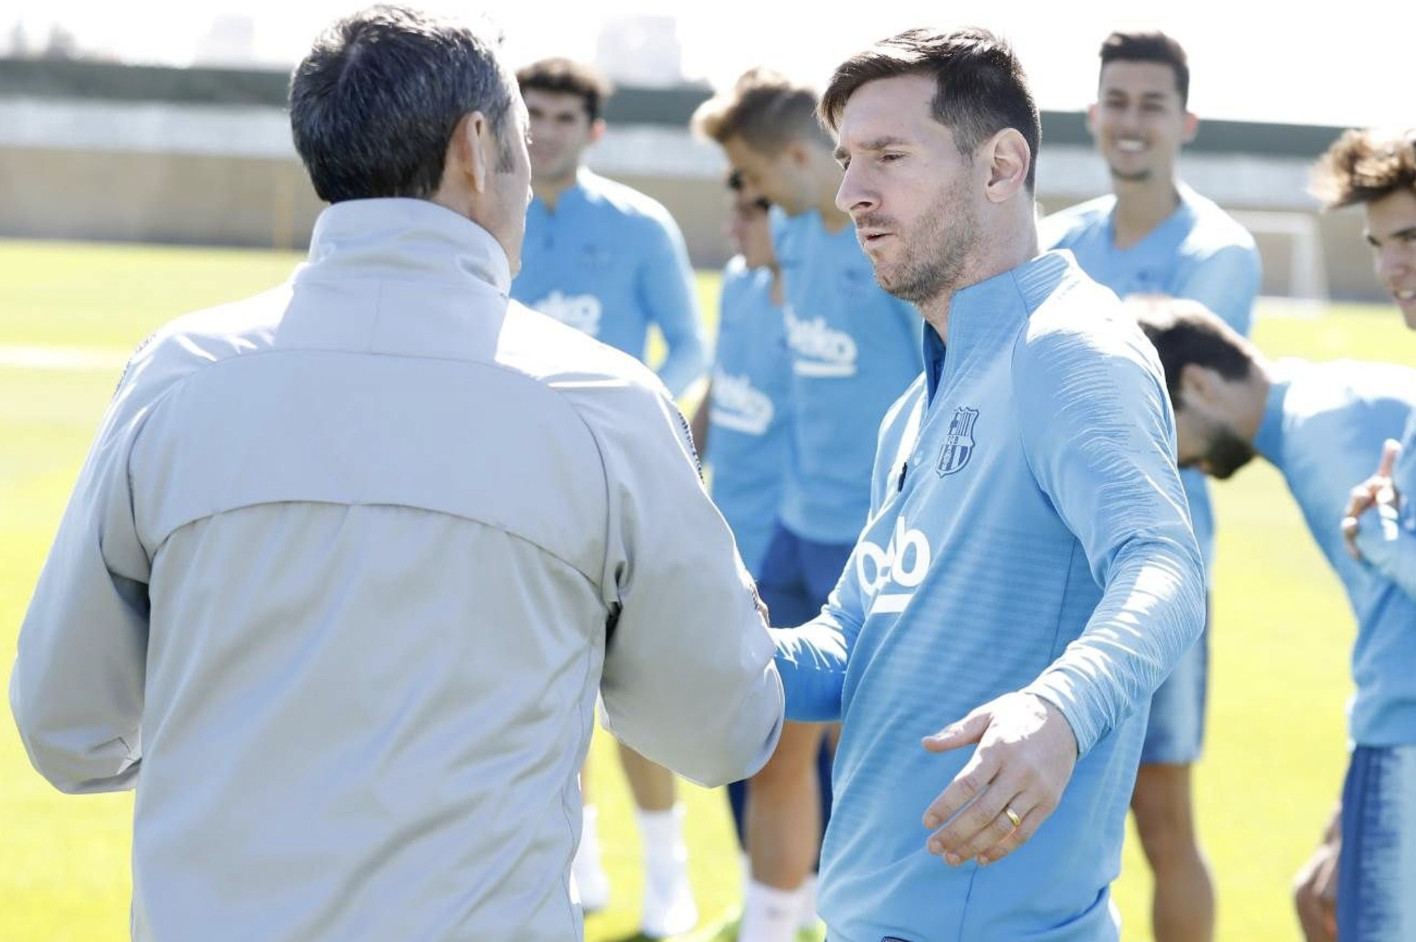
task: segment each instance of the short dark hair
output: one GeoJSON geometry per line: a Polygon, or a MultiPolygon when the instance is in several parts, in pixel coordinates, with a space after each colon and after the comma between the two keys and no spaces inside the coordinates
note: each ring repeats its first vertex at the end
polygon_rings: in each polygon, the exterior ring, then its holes
{"type": "Polygon", "coordinates": [[[696,132],[721,145],[734,138],[739,138],[752,149],[767,154],[777,154],[791,141],[806,139],[829,147],[830,143],[816,119],[818,100],[815,90],[794,82],[781,73],[762,67],[755,67],[742,74],[730,89],[703,102],[696,110],[691,120],[691,126],[696,132]]]}
{"type": "Polygon", "coordinates": [[[406,8],[381,4],[342,19],[321,35],[291,75],[289,105],[294,142],[320,198],[330,203],[377,197],[429,198],[441,185],[450,138],[464,115],[481,111],[499,137],[499,171],[508,171],[514,156],[504,126],[512,102],[509,78],[494,52],[500,38],[485,38],[468,27],[406,8]]]}
{"type": "Polygon", "coordinates": [[[517,70],[516,77],[523,95],[527,90],[537,90],[551,93],[575,95],[581,99],[589,120],[593,123],[602,117],[604,105],[614,90],[607,78],[592,66],[563,57],[552,57],[534,62],[517,70]]]}
{"type": "Polygon", "coordinates": [[[1322,201],[1325,210],[1373,202],[1402,190],[1416,194],[1416,129],[1395,133],[1353,129],[1344,132],[1315,165],[1310,191],[1322,201]]]}
{"type": "Polygon", "coordinates": [[[1104,41],[1099,52],[1102,68],[1113,61],[1129,61],[1152,62],[1168,65],[1174,73],[1176,87],[1182,107],[1187,107],[1190,78],[1187,54],[1178,41],[1160,31],[1136,32],[1118,32],[1111,33],[1104,41]]]}
{"type": "Polygon", "coordinates": [[[933,117],[951,130],[961,154],[969,155],[987,138],[1008,127],[1018,131],[1026,141],[1031,155],[1026,180],[1028,191],[1033,191],[1041,133],[1039,114],[1023,70],[1008,41],[982,28],[963,28],[946,33],[914,28],[883,40],[846,60],[836,68],[818,109],[822,123],[835,132],[847,101],[860,87],[872,81],[904,75],[933,76],[937,90],[931,104],[933,117]]]}
{"type": "Polygon", "coordinates": [[[1226,379],[1241,380],[1249,376],[1258,357],[1257,348],[1200,302],[1163,296],[1133,296],[1126,299],[1125,304],[1156,349],[1164,371],[1168,391],[1174,407],[1181,408],[1181,375],[1185,366],[1191,364],[1213,369],[1226,379]]]}

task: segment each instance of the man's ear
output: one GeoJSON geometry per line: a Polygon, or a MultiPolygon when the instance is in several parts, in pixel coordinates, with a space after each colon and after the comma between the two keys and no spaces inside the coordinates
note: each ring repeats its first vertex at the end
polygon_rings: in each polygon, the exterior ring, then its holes
{"type": "Polygon", "coordinates": [[[457,173],[468,190],[479,194],[486,192],[497,144],[491,132],[490,123],[482,112],[474,111],[462,117],[455,127],[450,140],[445,173],[457,173]]]}
{"type": "Polygon", "coordinates": [[[606,121],[602,118],[597,118],[590,124],[588,141],[591,146],[598,143],[603,137],[606,132],[606,121]]]}
{"type": "Polygon", "coordinates": [[[1184,128],[1182,138],[1182,143],[1188,144],[1193,142],[1197,134],[1199,123],[1198,117],[1193,113],[1186,110],[1184,118],[1184,128]]]}
{"type": "Polygon", "coordinates": [[[989,173],[984,193],[990,202],[1003,203],[1025,188],[1032,155],[1026,140],[1020,132],[1013,128],[1005,128],[983,143],[977,159],[984,161],[989,173]]]}
{"type": "Polygon", "coordinates": [[[1211,401],[1215,395],[1220,378],[1214,370],[1192,362],[1181,367],[1179,388],[1181,399],[1188,403],[1203,403],[1211,401]]]}
{"type": "Polygon", "coordinates": [[[813,158],[812,150],[804,140],[799,138],[792,138],[784,146],[781,152],[776,155],[778,159],[784,152],[791,160],[793,166],[800,170],[809,167],[813,158]]]}
{"type": "Polygon", "coordinates": [[[1097,118],[1098,104],[1094,103],[1088,106],[1086,114],[1086,126],[1089,133],[1094,140],[1097,138],[1097,118]]]}

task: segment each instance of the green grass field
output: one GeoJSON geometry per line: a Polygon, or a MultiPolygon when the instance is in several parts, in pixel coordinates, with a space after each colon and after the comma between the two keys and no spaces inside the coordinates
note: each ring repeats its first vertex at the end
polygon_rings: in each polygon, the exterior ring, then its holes
{"type": "MultiPolygon", "coordinates": [[[[1300,938],[1287,901],[1291,876],[1310,851],[1336,797],[1345,761],[1343,705],[1350,688],[1346,661],[1354,627],[1339,586],[1315,550],[1276,472],[1258,463],[1215,491],[1220,528],[1207,754],[1197,770],[1198,818],[1219,887],[1220,939],[1277,940],[1300,938]]],[[[67,495],[128,350],[159,324],[187,310],[253,293],[281,281],[300,258],[267,252],[0,241],[0,629],[0,678],[8,683],[14,636],[67,495]],[[53,368],[52,354],[83,350],[81,368],[53,368]]],[[[10,721],[0,731],[0,938],[9,942],[113,942],[127,937],[131,796],[68,797],[59,795],[31,770],[10,721]]],[[[1255,338],[1268,353],[1316,358],[1353,357],[1416,363],[1416,337],[1404,331],[1394,310],[1335,306],[1320,320],[1278,316],[1270,305],[1262,310],[1255,338]]],[[[603,840],[615,894],[611,909],[587,921],[588,940],[633,938],[638,904],[637,842],[626,792],[609,743],[599,734],[595,745],[603,840]]],[[[685,786],[694,881],[706,922],[736,903],[739,875],[722,796],[685,786]]],[[[1149,881],[1134,841],[1128,844],[1116,892],[1127,940],[1148,939],[1149,881]]],[[[705,313],[715,311],[716,275],[699,278],[705,313]]]]}

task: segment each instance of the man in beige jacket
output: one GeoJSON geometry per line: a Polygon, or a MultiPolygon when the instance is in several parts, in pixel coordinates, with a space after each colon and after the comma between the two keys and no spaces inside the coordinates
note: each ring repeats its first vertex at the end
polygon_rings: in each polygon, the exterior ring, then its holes
{"type": "Polygon", "coordinates": [[[281,289],[173,321],[133,355],[84,467],[22,628],[9,694],[33,764],[64,792],[135,789],[132,932],[137,940],[563,940],[581,937],[580,918],[567,893],[567,870],[580,828],[576,773],[589,743],[597,691],[616,735],[642,754],[706,785],[752,775],[775,748],[783,700],[769,637],[727,527],[704,493],[682,419],[658,379],[632,359],[508,300],[528,203],[527,117],[514,81],[490,44],[471,29],[384,6],[347,18],[321,37],[292,77],[291,114],[296,145],[324,201],[307,264],[281,289]]]}

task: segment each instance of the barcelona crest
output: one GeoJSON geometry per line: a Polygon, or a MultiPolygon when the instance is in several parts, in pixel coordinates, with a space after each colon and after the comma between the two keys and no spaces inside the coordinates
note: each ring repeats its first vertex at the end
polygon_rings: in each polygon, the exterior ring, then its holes
{"type": "Polygon", "coordinates": [[[976,409],[965,407],[958,407],[951,420],[938,461],[937,470],[940,475],[949,475],[962,470],[967,464],[974,450],[973,430],[980,411],[976,409]]]}

